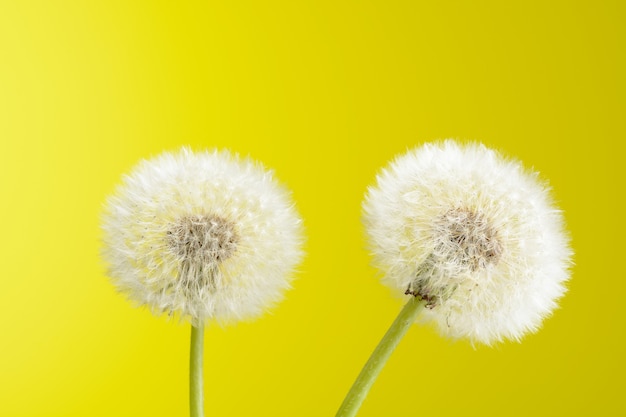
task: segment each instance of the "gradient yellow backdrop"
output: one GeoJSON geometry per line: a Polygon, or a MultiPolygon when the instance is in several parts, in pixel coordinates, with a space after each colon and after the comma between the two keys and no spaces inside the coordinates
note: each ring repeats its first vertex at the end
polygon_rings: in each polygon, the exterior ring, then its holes
{"type": "Polygon", "coordinates": [[[98,1],[0,1],[0,222],[0,416],[187,416],[188,326],[152,317],[147,310],[134,308],[109,284],[99,257],[99,213],[106,196],[139,159],[188,144],[195,148],[228,148],[264,162],[292,191],[307,228],[307,257],[286,301],[257,321],[224,328],[208,326],[205,342],[206,410],[210,416],[332,416],[368,356],[403,304],[379,283],[365,250],[360,217],[360,200],[379,169],[398,153],[429,140],[452,137],[479,140],[523,161],[549,180],[568,223],[576,253],[569,293],[541,331],[522,342],[474,349],[467,343],[442,340],[432,328],[414,326],[389,362],[362,408],[361,416],[529,416],[614,415],[626,414],[624,277],[623,166],[625,132],[625,15],[622,1],[519,2],[275,1],[252,2],[98,1]]]}

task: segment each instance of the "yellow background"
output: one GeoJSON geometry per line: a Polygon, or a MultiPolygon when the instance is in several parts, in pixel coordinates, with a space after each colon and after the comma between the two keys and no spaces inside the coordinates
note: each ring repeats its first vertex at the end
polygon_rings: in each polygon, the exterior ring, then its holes
{"type": "Polygon", "coordinates": [[[569,293],[539,333],[526,337],[523,342],[473,349],[468,343],[443,340],[431,328],[414,326],[390,360],[362,408],[361,416],[526,416],[617,415],[625,413],[625,350],[623,186],[625,113],[624,7],[621,2],[529,2],[267,1],[259,2],[93,1],[0,1],[0,256],[0,416],[187,416],[188,326],[152,317],[146,309],[135,309],[110,286],[99,258],[99,216],[104,198],[139,159],[188,144],[196,148],[228,148],[263,162],[291,189],[308,231],[307,256],[294,287],[282,304],[257,321],[224,328],[209,326],[205,340],[206,415],[221,416],[332,416],[364,362],[403,304],[377,281],[364,245],[359,209],[365,188],[392,156],[429,140],[449,137],[480,140],[540,171],[550,182],[569,225],[576,253],[569,293]]]}

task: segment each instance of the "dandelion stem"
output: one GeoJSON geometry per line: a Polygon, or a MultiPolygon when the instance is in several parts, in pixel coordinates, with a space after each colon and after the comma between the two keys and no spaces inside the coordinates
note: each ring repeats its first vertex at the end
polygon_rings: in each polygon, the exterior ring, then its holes
{"type": "Polygon", "coordinates": [[[203,396],[203,352],[204,330],[203,325],[195,326],[192,325],[191,333],[190,354],[190,383],[189,387],[190,401],[190,417],[204,417],[203,396]]]}
{"type": "Polygon", "coordinates": [[[373,384],[390,356],[417,316],[426,302],[416,297],[411,297],[381,340],[360,373],[343,402],[335,417],[351,417],[355,416],[373,384]]]}

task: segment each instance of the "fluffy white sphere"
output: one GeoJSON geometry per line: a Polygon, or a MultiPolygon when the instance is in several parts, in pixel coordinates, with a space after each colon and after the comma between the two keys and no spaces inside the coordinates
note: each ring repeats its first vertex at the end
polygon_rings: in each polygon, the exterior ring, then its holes
{"type": "Polygon", "coordinates": [[[525,333],[538,330],[544,317],[551,313],[566,290],[564,284],[568,280],[572,254],[561,213],[554,205],[547,186],[539,181],[537,173],[525,171],[519,162],[505,159],[498,153],[478,144],[462,145],[449,140],[444,142],[425,145],[397,158],[377,176],[377,184],[369,188],[363,204],[365,226],[375,265],[384,272],[383,282],[399,292],[425,299],[427,308],[420,316],[421,321],[434,323],[442,334],[455,338],[468,338],[473,342],[491,343],[505,339],[519,340],[525,333]]]}
{"type": "Polygon", "coordinates": [[[102,222],[103,244],[102,256],[108,265],[110,277],[117,289],[139,304],[148,306],[156,314],[175,314],[198,325],[209,319],[225,322],[258,316],[270,305],[282,298],[282,292],[290,286],[293,269],[302,259],[302,222],[287,191],[259,164],[247,159],[240,159],[224,151],[197,152],[184,148],[176,153],[164,153],[153,159],[141,162],[124,180],[107,202],[102,222]]]}

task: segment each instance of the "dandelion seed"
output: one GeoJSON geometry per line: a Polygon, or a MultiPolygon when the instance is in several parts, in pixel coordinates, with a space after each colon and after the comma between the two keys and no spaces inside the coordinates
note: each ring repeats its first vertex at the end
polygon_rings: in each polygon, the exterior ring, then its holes
{"type": "Polygon", "coordinates": [[[184,147],[179,153],[165,153],[151,160],[143,161],[128,175],[107,202],[102,224],[104,245],[102,255],[108,265],[110,277],[117,289],[139,305],[146,305],[156,314],[176,315],[192,323],[190,359],[190,413],[192,417],[201,417],[203,413],[202,373],[203,327],[207,320],[226,322],[256,317],[281,298],[291,281],[293,269],[302,258],[302,223],[287,193],[262,166],[247,159],[240,159],[226,152],[194,152],[184,147]]]}
{"type": "Polygon", "coordinates": [[[376,185],[369,188],[363,206],[365,226],[374,263],[384,274],[383,282],[399,293],[411,297],[368,360],[337,413],[337,417],[350,417],[355,415],[380,371],[401,339],[415,320],[434,323],[442,334],[454,338],[467,338],[473,343],[489,344],[506,339],[520,340],[524,334],[538,329],[543,319],[551,313],[564,293],[572,254],[560,211],[555,208],[546,185],[538,180],[538,175],[525,170],[519,162],[505,159],[496,152],[478,144],[462,145],[450,140],[442,143],[425,145],[399,157],[378,175],[376,185]]]}
{"type": "Polygon", "coordinates": [[[364,204],[364,220],[375,265],[384,273],[384,282],[398,292],[412,294],[428,301],[428,309],[419,316],[421,321],[434,323],[443,335],[489,344],[506,339],[519,340],[524,334],[537,330],[543,319],[551,313],[566,289],[564,284],[568,280],[571,252],[561,212],[554,206],[546,184],[538,180],[538,174],[526,171],[519,162],[506,159],[496,152],[478,144],[460,145],[452,140],[437,144],[428,144],[398,158],[378,176],[376,186],[369,188],[364,204]]]}
{"type": "Polygon", "coordinates": [[[103,256],[109,267],[109,275],[117,288],[138,304],[147,306],[156,314],[175,314],[198,325],[212,319],[223,322],[255,317],[281,298],[283,291],[289,287],[293,269],[301,259],[302,223],[287,193],[262,166],[246,159],[242,160],[226,152],[193,152],[186,148],[177,153],[165,153],[151,160],[142,162],[124,181],[107,203],[103,220],[104,240],[103,256]]]}

